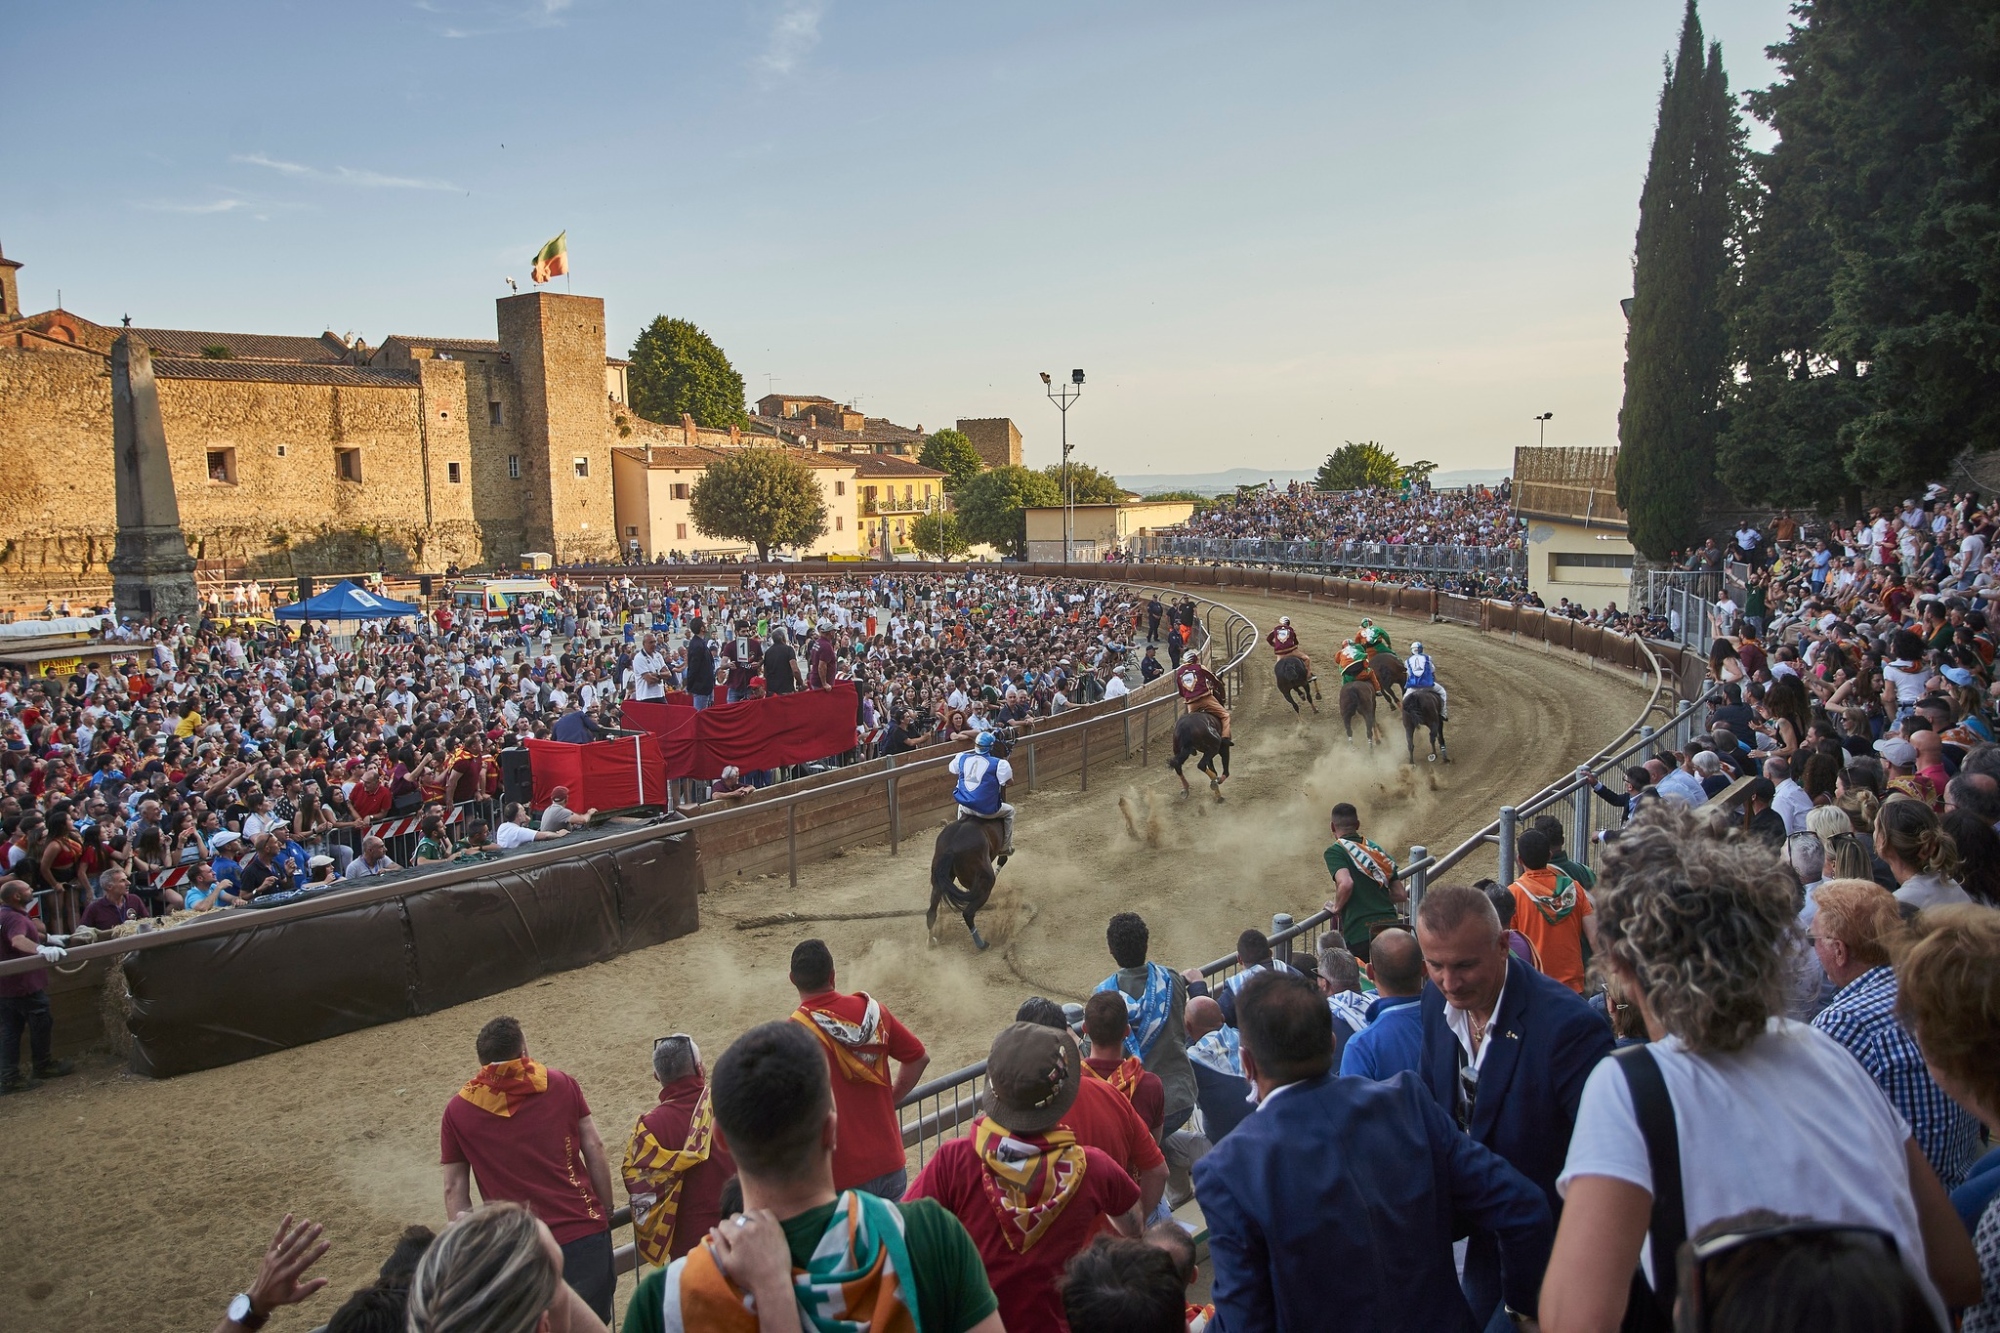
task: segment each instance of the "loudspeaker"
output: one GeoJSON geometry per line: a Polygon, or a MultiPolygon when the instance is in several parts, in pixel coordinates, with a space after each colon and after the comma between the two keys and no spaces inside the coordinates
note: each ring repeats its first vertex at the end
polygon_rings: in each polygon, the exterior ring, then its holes
{"type": "Polygon", "coordinates": [[[533,784],[529,751],[524,748],[500,750],[497,755],[499,762],[503,801],[518,801],[524,805],[532,804],[533,784]]]}
{"type": "Polygon", "coordinates": [[[303,601],[309,600],[314,594],[314,579],[309,576],[300,576],[297,581],[298,600],[303,601]]]}
{"type": "Polygon", "coordinates": [[[427,599],[433,595],[433,576],[429,574],[421,574],[418,579],[420,595],[427,599]]]}

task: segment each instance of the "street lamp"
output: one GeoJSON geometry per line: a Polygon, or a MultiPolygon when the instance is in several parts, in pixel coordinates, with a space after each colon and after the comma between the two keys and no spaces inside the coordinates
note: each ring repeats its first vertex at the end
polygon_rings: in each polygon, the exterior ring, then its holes
{"type": "Polygon", "coordinates": [[[1041,372],[1040,377],[1050,400],[1057,405],[1062,417],[1062,484],[1064,495],[1064,535],[1063,560],[1065,564],[1071,563],[1073,551],[1073,488],[1070,477],[1070,447],[1067,443],[1066,427],[1067,411],[1080,395],[1085,376],[1081,369],[1072,369],[1070,383],[1058,385],[1053,382],[1048,372],[1041,372]]]}
{"type": "Polygon", "coordinates": [[[1546,422],[1551,419],[1553,415],[1552,411],[1543,413],[1532,418],[1538,422],[1538,445],[1545,445],[1546,422]]]}

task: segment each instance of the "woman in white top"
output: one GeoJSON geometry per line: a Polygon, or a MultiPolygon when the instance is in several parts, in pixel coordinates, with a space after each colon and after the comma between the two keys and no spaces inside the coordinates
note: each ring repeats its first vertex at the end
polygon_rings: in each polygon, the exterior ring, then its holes
{"type": "Polygon", "coordinates": [[[1885,801],[1874,821],[1874,846],[1898,884],[1894,897],[1909,910],[1943,905],[1969,903],[1971,899],[1955,877],[1960,865],[1956,846],[1929,805],[1921,800],[1907,798],[1885,801]]]}
{"type": "MultiPolygon", "coordinates": [[[[1608,849],[1594,900],[1605,964],[1640,1008],[1675,1116],[1688,1236],[1717,1220],[1757,1208],[1886,1231],[1943,1321],[1945,1304],[1964,1305],[1979,1299],[1979,1269],[1968,1237],[1903,1119],[1852,1055],[1825,1034],[1782,1017],[1796,910],[1795,885],[1773,850],[1737,831],[1724,831],[1671,803],[1654,803],[1608,849]]],[[[1614,1333],[1624,1316],[1635,1264],[1651,1272],[1649,1233],[1653,1183],[1647,1150],[1622,1070],[1607,1059],[1587,1080],[1559,1187],[1566,1200],[1538,1311],[1547,1333],[1614,1333]]]]}

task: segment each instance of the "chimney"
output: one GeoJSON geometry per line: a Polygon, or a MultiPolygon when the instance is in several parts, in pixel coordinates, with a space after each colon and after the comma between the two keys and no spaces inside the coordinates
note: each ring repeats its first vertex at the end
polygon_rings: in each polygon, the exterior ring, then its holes
{"type": "Polygon", "coordinates": [[[683,412],[681,420],[685,446],[694,447],[697,443],[697,429],[691,414],[683,412]]]}
{"type": "Polygon", "coordinates": [[[733,447],[741,443],[739,427],[733,424],[729,427],[730,443],[733,447]]]}

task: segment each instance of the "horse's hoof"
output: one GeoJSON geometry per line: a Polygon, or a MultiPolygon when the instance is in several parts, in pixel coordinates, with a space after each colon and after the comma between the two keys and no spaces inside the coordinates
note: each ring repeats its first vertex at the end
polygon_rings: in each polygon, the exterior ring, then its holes
{"type": "Polygon", "coordinates": [[[987,951],[990,947],[989,944],[975,928],[972,932],[972,939],[977,949],[981,952],[987,951]]]}
{"type": "Polygon", "coordinates": [[[997,869],[1006,865],[1010,857],[1011,853],[1002,853],[997,858],[995,864],[997,869]]]}
{"type": "Polygon", "coordinates": [[[1426,761],[1434,763],[1437,762],[1438,755],[1433,754],[1428,756],[1426,761]]]}

